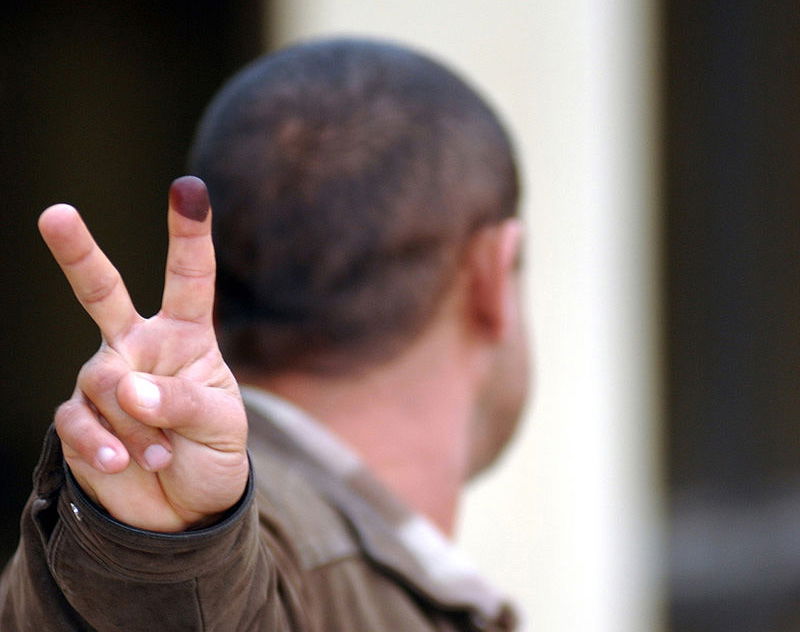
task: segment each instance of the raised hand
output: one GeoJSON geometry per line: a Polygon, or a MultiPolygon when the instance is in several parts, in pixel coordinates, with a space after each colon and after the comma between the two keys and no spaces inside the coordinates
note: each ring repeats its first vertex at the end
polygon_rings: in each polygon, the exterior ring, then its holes
{"type": "Polygon", "coordinates": [[[103,340],[98,352],[81,368],[73,396],[58,408],[55,420],[67,464],[84,491],[116,519],[139,528],[170,533],[210,523],[239,500],[247,482],[246,419],[236,381],[219,353],[212,322],[215,267],[209,204],[205,184],[189,176],[177,179],[170,188],[168,217],[169,243],[162,307],[158,314],[146,320],[136,312],[119,273],[100,250],[75,209],[63,203],[46,209],[39,219],[39,230],[84,308],[99,327],[103,340]]]}

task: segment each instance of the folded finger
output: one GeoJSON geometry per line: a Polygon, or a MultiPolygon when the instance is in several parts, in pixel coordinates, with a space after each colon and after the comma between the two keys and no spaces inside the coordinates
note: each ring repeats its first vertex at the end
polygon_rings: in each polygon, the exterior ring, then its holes
{"type": "Polygon", "coordinates": [[[76,460],[82,461],[99,472],[107,474],[116,473],[125,469],[129,462],[129,455],[123,443],[101,423],[95,411],[83,397],[77,394],[57,409],[55,416],[56,431],[61,440],[65,456],[74,469],[76,460]]]}
{"type": "Polygon", "coordinates": [[[140,318],[134,307],[118,272],[95,242],[77,211],[69,205],[59,204],[47,208],[40,217],[38,225],[42,236],[68,280],[78,300],[100,329],[105,340],[111,341],[123,334],[140,318]]]}
{"type": "Polygon", "coordinates": [[[143,469],[153,472],[164,468],[169,464],[172,454],[171,444],[162,431],[133,417],[121,408],[116,395],[119,379],[130,371],[121,361],[116,363],[101,351],[81,368],[78,378],[78,387],[80,391],[96,410],[98,414],[108,425],[111,431],[125,447],[127,452],[143,469]]]}

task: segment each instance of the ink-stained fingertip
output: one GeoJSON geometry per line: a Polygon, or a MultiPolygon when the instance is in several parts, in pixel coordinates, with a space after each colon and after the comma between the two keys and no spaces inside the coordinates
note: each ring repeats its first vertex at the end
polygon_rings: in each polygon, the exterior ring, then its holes
{"type": "Polygon", "coordinates": [[[178,214],[195,221],[202,222],[207,217],[210,205],[207,187],[201,179],[194,176],[183,176],[173,181],[169,190],[169,204],[178,214]]]}

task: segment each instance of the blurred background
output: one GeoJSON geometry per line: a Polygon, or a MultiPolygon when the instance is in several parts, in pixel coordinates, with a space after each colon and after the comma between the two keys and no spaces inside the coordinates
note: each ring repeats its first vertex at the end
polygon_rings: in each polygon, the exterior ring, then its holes
{"type": "Polygon", "coordinates": [[[526,629],[550,632],[787,632],[800,630],[800,293],[800,8],[795,0],[706,2],[685,0],[533,0],[524,2],[458,1],[275,0],[126,2],[8,2],[0,12],[0,189],[4,197],[0,278],[3,307],[0,444],[0,564],[12,554],[39,444],[56,405],[70,395],[77,370],[98,344],[97,332],[72,297],[34,228],[41,209],[64,200],[81,209],[101,245],[118,265],[142,314],[158,309],[165,248],[164,211],[168,184],[184,172],[185,153],[202,109],[224,78],[261,52],[309,35],[342,33],[386,36],[418,46],[467,76],[499,111],[516,138],[524,175],[528,252],[527,288],[537,371],[535,392],[522,433],[496,469],[476,483],[465,502],[459,540],[465,551],[526,611],[526,629]]]}

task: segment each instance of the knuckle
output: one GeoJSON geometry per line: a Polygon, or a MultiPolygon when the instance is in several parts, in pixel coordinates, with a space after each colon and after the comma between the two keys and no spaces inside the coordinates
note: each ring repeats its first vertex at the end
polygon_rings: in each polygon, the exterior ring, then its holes
{"type": "Polygon", "coordinates": [[[120,372],[114,365],[102,352],[97,352],[80,370],[78,376],[78,383],[79,387],[84,393],[91,394],[100,394],[109,392],[115,390],[120,378],[120,372]]]}
{"type": "Polygon", "coordinates": [[[69,399],[57,408],[54,419],[56,432],[62,442],[81,452],[90,450],[93,421],[83,414],[88,412],[77,402],[69,399]]]}
{"type": "Polygon", "coordinates": [[[181,261],[170,262],[168,271],[172,274],[192,279],[198,279],[202,280],[211,277],[215,272],[208,266],[203,266],[181,261]]]}
{"type": "Polygon", "coordinates": [[[63,440],[62,435],[68,431],[68,428],[74,418],[75,404],[73,400],[68,400],[57,407],[54,416],[54,422],[56,431],[63,440]]]}
{"type": "Polygon", "coordinates": [[[120,275],[115,271],[101,274],[90,283],[87,283],[80,291],[82,302],[86,304],[93,304],[101,302],[107,298],[114,292],[121,280],[120,275]]]}

